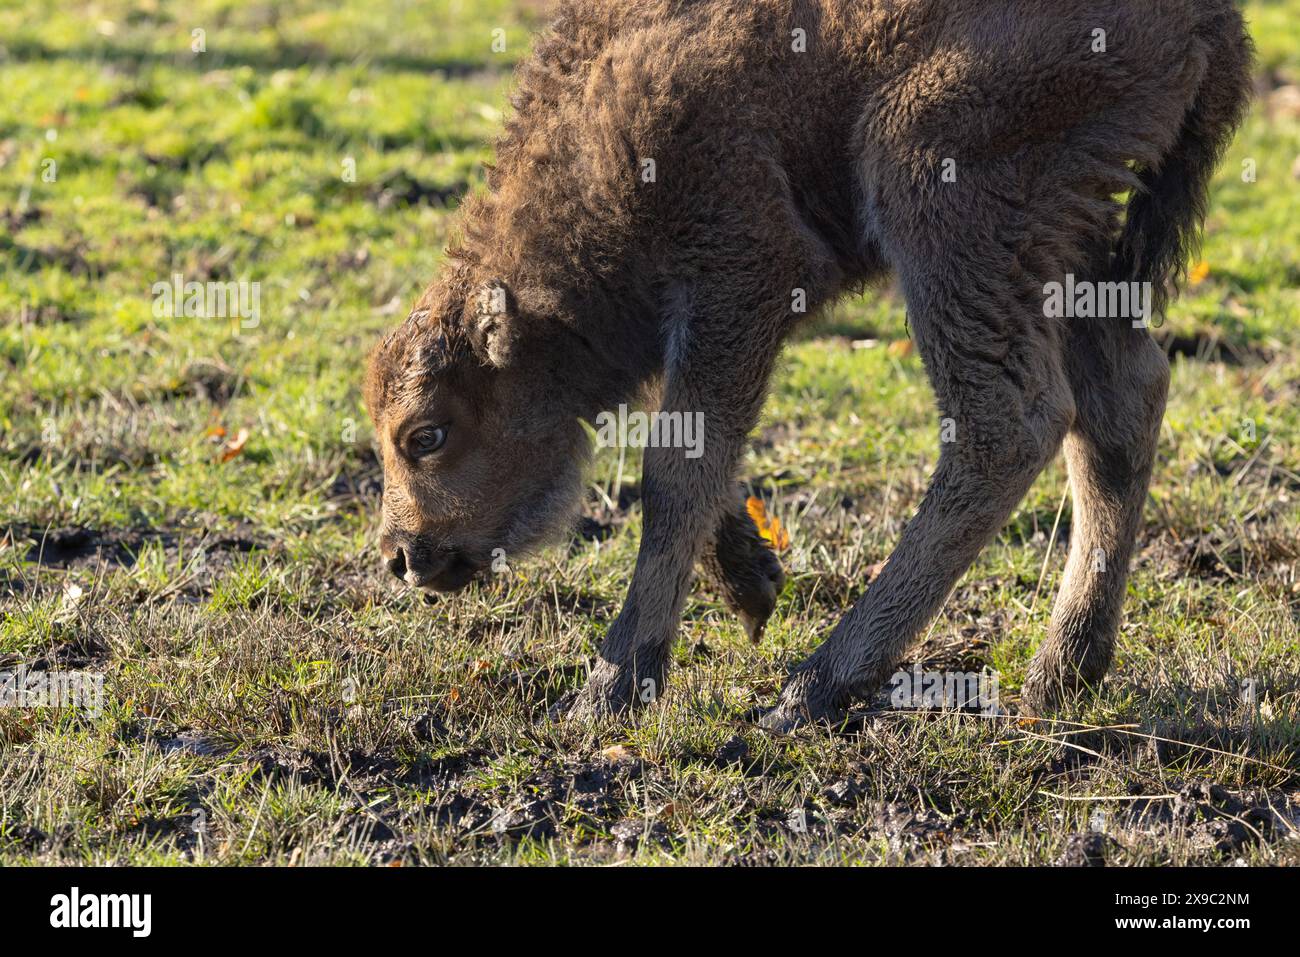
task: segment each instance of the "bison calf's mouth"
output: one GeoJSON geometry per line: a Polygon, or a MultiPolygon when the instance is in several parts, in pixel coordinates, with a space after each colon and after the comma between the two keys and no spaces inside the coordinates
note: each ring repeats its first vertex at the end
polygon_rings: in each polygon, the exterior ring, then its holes
{"type": "Polygon", "coordinates": [[[385,565],[391,573],[412,587],[442,592],[456,592],[466,587],[478,572],[478,568],[460,552],[452,550],[442,550],[431,553],[422,553],[397,546],[391,557],[385,557],[385,565]]]}

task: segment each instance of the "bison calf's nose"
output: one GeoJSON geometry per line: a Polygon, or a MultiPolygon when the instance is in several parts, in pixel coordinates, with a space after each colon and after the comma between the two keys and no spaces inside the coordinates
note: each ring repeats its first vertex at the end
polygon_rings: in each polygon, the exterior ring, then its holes
{"type": "Polygon", "coordinates": [[[407,571],[406,557],[404,551],[401,547],[397,547],[394,551],[391,557],[384,557],[385,564],[389,571],[395,576],[400,579],[404,579],[407,571]]]}

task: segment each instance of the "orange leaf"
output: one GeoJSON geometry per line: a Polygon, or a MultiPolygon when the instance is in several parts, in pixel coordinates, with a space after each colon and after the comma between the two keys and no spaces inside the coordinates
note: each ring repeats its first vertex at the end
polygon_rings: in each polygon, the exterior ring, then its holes
{"type": "Polygon", "coordinates": [[[243,450],[250,435],[248,429],[240,429],[234,437],[228,439],[221,449],[220,462],[227,462],[239,455],[243,450]]]}
{"type": "Polygon", "coordinates": [[[1203,282],[1208,276],[1210,272],[1210,264],[1204,260],[1200,260],[1189,272],[1188,276],[1190,284],[1194,286],[1203,282]]]}
{"type": "Polygon", "coordinates": [[[789,547],[791,542],[789,534],[783,527],[779,519],[775,515],[772,519],[768,537],[776,551],[782,551],[789,547]]]}
{"type": "Polygon", "coordinates": [[[891,342],[887,349],[887,353],[890,357],[897,358],[904,358],[910,355],[913,350],[913,342],[909,339],[902,339],[891,342]]]}
{"type": "Polygon", "coordinates": [[[790,536],[776,516],[768,517],[764,504],[760,498],[750,496],[746,502],[746,508],[760,535],[770,543],[775,550],[780,551],[790,546],[790,536]]]}

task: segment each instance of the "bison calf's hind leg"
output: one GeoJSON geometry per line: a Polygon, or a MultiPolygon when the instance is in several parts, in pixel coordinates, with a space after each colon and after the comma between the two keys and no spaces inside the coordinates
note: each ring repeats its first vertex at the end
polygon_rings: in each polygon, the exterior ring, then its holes
{"type": "Polygon", "coordinates": [[[1027,710],[1044,713],[1079,691],[1099,684],[1109,667],[1120,619],[1130,559],[1153,466],[1166,397],[1169,371],[1166,357],[1144,329],[1133,329],[1125,319],[1077,323],[1065,354],[1078,412],[1075,424],[1065,442],[1073,502],[1069,555],[1047,637],[1031,664],[1022,693],[1027,710]]]}
{"type": "Polygon", "coordinates": [[[775,607],[777,599],[785,583],[785,576],[778,557],[762,537],[741,501],[723,513],[713,539],[705,549],[700,563],[706,576],[721,593],[726,604],[740,618],[750,640],[755,643],[761,640],[764,628],[775,607]]]}
{"type": "Polygon", "coordinates": [[[913,331],[944,420],[940,458],[923,500],[880,575],[822,645],[791,676],[775,707],[761,718],[763,726],[784,731],[809,721],[839,720],[852,700],[868,695],[884,684],[920,631],[937,614],[961,576],[1010,515],[1043,467],[1055,456],[1074,416],[1072,392],[1062,363],[1058,328],[1041,314],[1041,284],[1008,254],[1020,237],[1015,213],[992,199],[999,185],[966,173],[965,185],[935,191],[928,209],[881,217],[889,236],[890,260],[897,263],[913,331]],[[907,224],[928,214],[929,227],[920,237],[907,224]],[[960,237],[943,249],[932,237],[960,237]]]}

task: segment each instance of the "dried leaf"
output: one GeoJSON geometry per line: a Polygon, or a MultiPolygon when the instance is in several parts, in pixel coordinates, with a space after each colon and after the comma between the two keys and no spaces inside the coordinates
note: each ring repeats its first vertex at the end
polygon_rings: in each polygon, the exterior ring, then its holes
{"type": "Polygon", "coordinates": [[[913,343],[911,339],[900,339],[890,343],[887,350],[887,354],[893,358],[904,358],[912,354],[913,348],[913,343]]]}
{"type": "Polygon", "coordinates": [[[240,429],[234,437],[230,438],[223,444],[220,456],[220,462],[227,462],[241,454],[250,435],[249,430],[245,429],[240,429]]]}
{"type": "Polygon", "coordinates": [[[746,508],[761,537],[768,541],[776,551],[781,551],[789,547],[791,540],[789,535],[777,517],[767,515],[765,506],[761,499],[750,496],[746,502],[746,508]]]}

